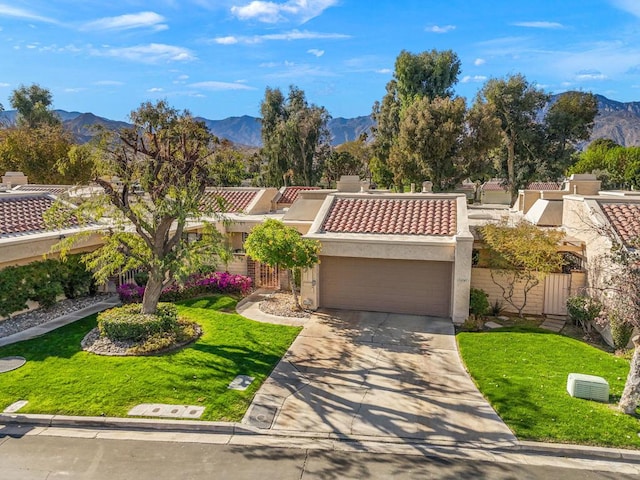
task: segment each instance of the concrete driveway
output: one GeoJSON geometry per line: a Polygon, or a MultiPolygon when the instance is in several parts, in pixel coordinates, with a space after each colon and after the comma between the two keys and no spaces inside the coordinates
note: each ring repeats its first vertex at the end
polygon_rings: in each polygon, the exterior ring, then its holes
{"type": "Polygon", "coordinates": [[[388,437],[419,440],[441,445],[468,444],[496,447],[515,444],[515,437],[480,394],[464,369],[458,355],[453,326],[450,320],[432,317],[355,311],[327,310],[313,315],[285,356],[259,391],[244,420],[248,424],[285,433],[303,432],[351,437],[388,437]]]}

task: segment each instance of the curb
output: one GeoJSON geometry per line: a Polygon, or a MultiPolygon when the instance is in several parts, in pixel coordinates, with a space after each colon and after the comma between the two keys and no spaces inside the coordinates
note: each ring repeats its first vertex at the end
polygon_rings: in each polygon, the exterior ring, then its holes
{"type": "Polygon", "coordinates": [[[538,454],[553,457],[600,460],[621,460],[640,464],[640,450],[636,450],[567,444],[559,444],[525,441],[519,441],[513,446],[490,446],[485,444],[454,442],[444,444],[430,443],[414,438],[380,437],[370,436],[348,436],[343,434],[290,431],[275,432],[235,422],[194,421],[188,420],[161,420],[146,418],[96,417],[32,414],[12,414],[0,413],[0,425],[24,427],[32,426],[70,428],[100,428],[118,430],[129,430],[153,432],[174,432],[247,436],[260,436],[274,438],[303,438],[311,440],[332,440],[345,443],[362,442],[375,442],[379,444],[396,445],[400,444],[413,445],[421,445],[436,448],[472,449],[502,453],[538,454]]]}

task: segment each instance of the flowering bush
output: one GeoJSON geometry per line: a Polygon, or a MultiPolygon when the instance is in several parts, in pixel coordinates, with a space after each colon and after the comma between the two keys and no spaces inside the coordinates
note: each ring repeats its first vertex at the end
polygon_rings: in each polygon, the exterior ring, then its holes
{"type": "MultiPolygon", "coordinates": [[[[199,274],[191,276],[184,285],[179,285],[175,284],[165,288],[162,293],[160,300],[164,302],[172,302],[192,298],[201,295],[216,293],[246,294],[251,290],[252,284],[251,278],[241,275],[232,274],[228,272],[214,272],[207,274],[199,274]]],[[[146,287],[141,287],[134,284],[125,284],[118,287],[117,291],[123,303],[132,303],[141,301],[146,287]]]]}

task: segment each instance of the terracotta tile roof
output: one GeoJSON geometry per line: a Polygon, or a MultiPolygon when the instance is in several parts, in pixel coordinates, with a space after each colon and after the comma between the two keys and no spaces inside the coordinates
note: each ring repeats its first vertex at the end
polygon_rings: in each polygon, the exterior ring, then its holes
{"type": "Polygon", "coordinates": [[[217,212],[223,212],[232,213],[245,211],[248,206],[258,193],[260,190],[230,189],[217,189],[206,191],[203,197],[202,205],[203,204],[217,212]],[[220,208],[219,203],[221,199],[224,208],[220,208]]]}
{"type": "Polygon", "coordinates": [[[395,198],[391,199],[377,198],[343,198],[337,197],[333,202],[323,223],[322,230],[326,232],[343,233],[386,234],[431,235],[441,235],[445,236],[454,235],[457,229],[456,220],[457,207],[455,199],[420,199],[416,198],[404,199],[395,198]]]}
{"type": "Polygon", "coordinates": [[[51,193],[55,195],[61,195],[69,190],[74,187],[71,185],[52,185],[30,184],[23,185],[19,185],[13,188],[14,191],[18,191],[45,192],[51,193]]]}
{"type": "Polygon", "coordinates": [[[630,246],[638,239],[640,239],[640,203],[623,203],[599,202],[600,206],[604,212],[607,218],[625,245],[630,246]]]}
{"type": "Polygon", "coordinates": [[[527,186],[526,190],[540,190],[547,191],[560,190],[561,183],[555,182],[532,182],[527,186]]]}
{"type": "MultiPolygon", "coordinates": [[[[0,196],[0,238],[4,237],[37,233],[47,231],[43,216],[44,212],[53,205],[54,199],[50,196],[34,194],[35,195],[22,195],[0,196]]],[[[69,227],[77,226],[77,221],[74,219],[69,227]]]]}
{"type": "Polygon", "coordinates": [[[507,186],[505,185],[503,180],[492,180],[484,183],[480,188],[484,191],[507,191],[507,186]]]}
{"type": "Polygon", "coordinates": [[[290,186],[285,188],[278,202],[284,204],[292,204],[297,198],[300,191],[311,190],[318,190],[320,187],[302,186],[290,186]]]}

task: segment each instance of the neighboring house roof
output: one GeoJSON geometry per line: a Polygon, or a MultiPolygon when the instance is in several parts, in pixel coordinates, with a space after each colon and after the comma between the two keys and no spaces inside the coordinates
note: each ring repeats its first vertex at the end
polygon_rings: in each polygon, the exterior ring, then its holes
{"type": "Polygon", "coordinates": [[[437,235],[448,236],[456,234],[457,226],[457,205],[455,199],[434,199],[364,198],[337,197],[333,201],[321,227],[324,232],[348,233],[418,235],[437,235]]]}
{"type": "Polygon", "coordinates": [[[292,204],[297,198],[300,191],[311,190],[316,190],[320,189],[319,187],[307,186],[290,186],[288,187],[284,187],[278,200],[278,203],[287,204],[292,204]]]}
{"type": "Polygon", "coordinates": [[[54,185],[32,184],[26,184],[22,185],[18,185],[11,190],[15,191],[26,192],[24,191],[37,192],[47,192],[56,195],[60,195],[68,191],[74,187],[71,185],[54,185]]]}
{"type": "MultiPolygon", "coordinates": [[[[40,233],[47,231],[43,215],[53,204],[55,200],[53,197],[42,194],[22,194],[14,195],[0,196],[0,238],[12,236],[40,233]]],[[[77,226],[77,220],[73,219],[68,228],[77,226]]]]}
{"type": "Polygon", "coordinates": [[[507,186],[504,182],[503,180],[491,180],[486,182],[480,187],[484,191],[508,191],[507,186]]]}
{"type": "Polygon", "coordinates": [[[562,184],[558,182],[532,182],[527,186],[526,190],[536,190],[551,191],[560,190],[562,184]]]}
{"type": "Polygon", "coordinates": [[[221,189],[207,190],[203,197],[202,203],[217,212],[235,213],[245,211],[249,205],[259,193],[260,189],[244,189],[240,188],[236,189],[222,188],[221,189]],[[219,207],[222,202],[222,208],[219,207]]]}
{"type": "Polygon", "coordinates": [[[631,246],[636,240],[640,239],[640,203],[601,202],[600,200],[599,205],[617,234],[626,246],[631,246]]]}

